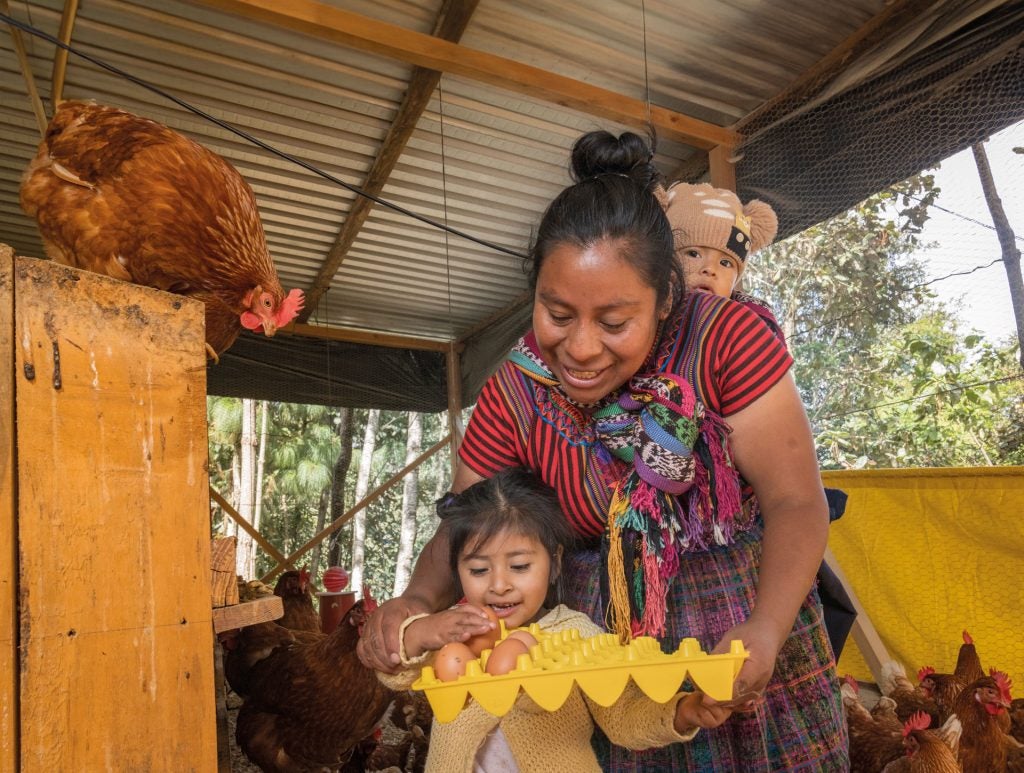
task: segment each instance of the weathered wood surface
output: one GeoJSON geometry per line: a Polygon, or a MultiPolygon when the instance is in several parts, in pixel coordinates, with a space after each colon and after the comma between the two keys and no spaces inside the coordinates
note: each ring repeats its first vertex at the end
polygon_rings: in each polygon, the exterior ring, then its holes
{"type": "Polygon", "coordinates": [[[238,583],[236,572],[236,557],[237,537],[216,537],[211,542],[211,569],[212,607],[217,608],[239,603],[238,583]]]}
{"type": "Polygon", "coordinates": [[[12,771],[17,769],[17,660],[16,637],[17,626],[16,611],[16,517],[14,483],[14,379],[12,367],[14,358],[13,301],[13,253],[10,247],[0,244],[0,464],[0,770],[12,771]]]}
{"type": "Polygon", "coordinates": [[[284,612],[282,599],[277,596],[267,596],[234,605],[213,610],[213,626],[215,633],[218,633],[259,623],[275,620],[283,616],[284,612]]]}
{"type": "Polygon", "coordinates": [[[203,307],[197,302],[43,261],[18,258],[15,262],[15,391],[17,420],[18,523],[20,542],[20,750],[22,771],[211,771],[217,764],[211,607],[203,307]]]}

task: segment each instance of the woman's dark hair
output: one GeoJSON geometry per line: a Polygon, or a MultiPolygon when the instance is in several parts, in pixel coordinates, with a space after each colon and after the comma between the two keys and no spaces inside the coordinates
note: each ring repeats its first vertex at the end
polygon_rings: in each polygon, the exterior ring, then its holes
{"type": "MultiPolygon", "coordinates": [[[[449,541],[449,562],[453,577],[458,582],[458,560],[466,551],[473,553],[498,533],[507,531],[538,539],[551,558],[553,574],[557,567],[559,548],[569,549],[575,537],[562,510],[555,491],[530,470],[522,467],[502,469],[492,477],[478,482],[446,502],[441,511],[449,541]]],[[[557,575],[556,595],[561,596],[561,571],[557,575]]]]}
{"type": "Polygon", "coordinates": [[[559,245],[571,245],[584,250],[603,240],[617,240],[622,247],[623,255],[655,291],[659,306],[670,294],[674,280],[683,287],[680,269],[675,259],[672,230],[661,206],[653,192],[661,177],[653,165],[653,151],[650,143],[634,133],[626,132],[617,138],[606,131],[594,131],[580,137],[574,145],[571,157],[571,174],[576,183],[563,190],[550,204],[542,217],[530,257],[529,280],[534,289],[544,258],[559,245]]]}

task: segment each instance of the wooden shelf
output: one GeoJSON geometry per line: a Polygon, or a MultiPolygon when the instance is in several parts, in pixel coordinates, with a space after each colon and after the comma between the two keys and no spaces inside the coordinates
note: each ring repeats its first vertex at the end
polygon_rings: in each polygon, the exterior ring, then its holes
{"type": "Polygon", "coordinates": [[[217,633],[263,622],[275,620],[283,616],[283,603],[280,597],[272,595],[234,605],[214,609],[212,613],[214,632],[217,633]]]}

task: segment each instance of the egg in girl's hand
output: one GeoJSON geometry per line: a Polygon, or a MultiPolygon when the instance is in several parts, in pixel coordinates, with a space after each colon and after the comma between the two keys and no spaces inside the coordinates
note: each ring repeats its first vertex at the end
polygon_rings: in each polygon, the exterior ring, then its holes
{"type": "Polygon", "coordinates": [[[496,676],[505,674],[511,671],[516,667],[518,656],[524,654],[528,654],[528,646],[519,639],[510,636],[496,646],[488,657],[485,670],[489,674],[496,676]]]}
{"type": "Polygon", "coordinates": [[[454,681],[464,674],[468,663],[476,658],[473,652],[464,644],[460,642],[450,642],[442,647],[435,657],[433,667],[437,678],[442,681],[454,681]]]}
{"type": "Polygon", "coordinates": [[[487,616],[489,621],[495,625],[493,629],[469,638],[465,643],[474,654],[475,656],[479,656],[484,649],[492,648],[500,635],[500,628],[498,618],[494,611],[488,606],[484,605],[480,607],[487,616]]]}

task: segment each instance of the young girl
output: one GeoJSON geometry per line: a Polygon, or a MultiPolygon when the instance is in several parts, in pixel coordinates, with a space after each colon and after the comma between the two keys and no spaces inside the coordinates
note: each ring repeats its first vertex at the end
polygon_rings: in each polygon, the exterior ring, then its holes
{"type": "MultiPolygon", "coordinates": [[[[576,628],[584,638],[603,632],[585,615],[561,605],[546,606],[558,599],[563,548],[573,538],[554,491],[524,468],[510,468],[467,488],[444,508],[444,520],[449,533],[451,569],[468,603],[435,614],[411,616],[400,627],[402,672],[378,675],[392,689],[407,689],[438,649],[450,641],[465,641],[479,626],[483,607],[489,607],[510,629],[536,622],[546,632],[576,628]]],[[[609,708],[596,705],[576,687],[564,704],[554,713],[542,710],[523,693],[511,710],[499,719],[471,700],[452,723],[433,723],[426,771],[476,772],[507,771],[601,771],[590,743],[595,720],[614,743],[638,750],[691,739],[700,728],[718,727],[732,712],[699,693],[680,693],[663,705],[650,700],[630,681],[620,699],[609,708]]]]}

